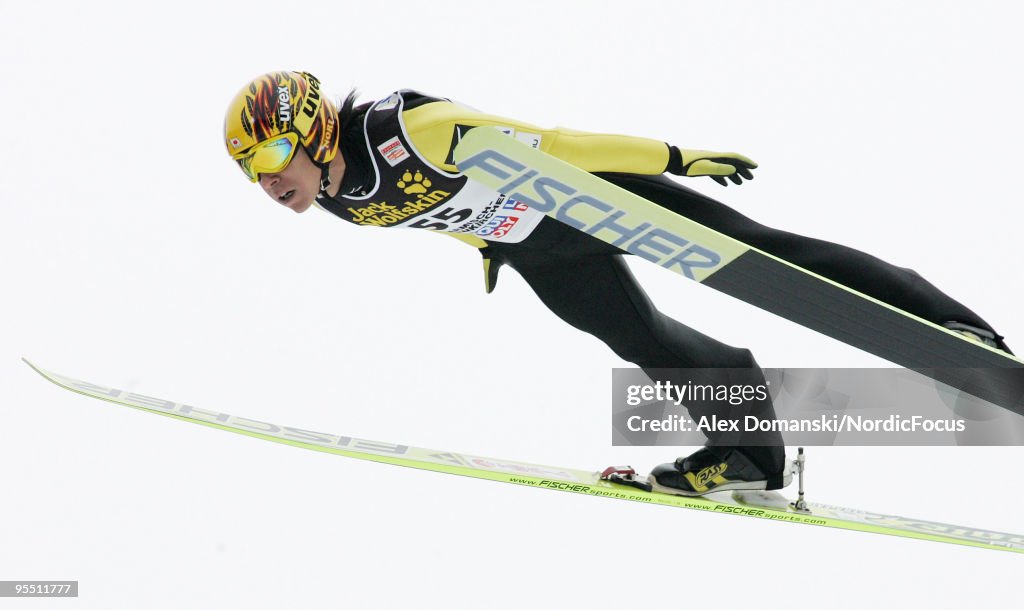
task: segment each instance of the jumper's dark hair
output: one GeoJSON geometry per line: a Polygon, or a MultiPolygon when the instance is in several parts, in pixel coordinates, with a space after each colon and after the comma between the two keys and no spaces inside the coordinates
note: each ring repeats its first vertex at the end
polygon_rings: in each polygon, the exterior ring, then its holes
{"type": "Polygon", "coordinates": [[[358,89],[353,87],[337,107],[340,125],[339,126],[342,133],[346,132],[352,120],[361,113],[354,111],[356,100],[358,96],[358,89]]]}

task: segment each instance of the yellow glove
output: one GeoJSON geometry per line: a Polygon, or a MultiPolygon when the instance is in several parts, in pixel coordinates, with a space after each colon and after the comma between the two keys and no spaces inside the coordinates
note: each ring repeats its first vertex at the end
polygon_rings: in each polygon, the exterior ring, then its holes
{"type": "Polygon", "coordinates": [[[666,171],[676,175],[693,177],[698,176],[708,176],[723,186],[727,186],[726,177],[737,185],[742,183],[743,179],[752,180],[753,176],[750,170],[756,168],[757,164],[752,160],[742,155],[735,153],[724,153],[701,150],[693,150],[681,149],[670,145],[670,156],[666,171]]]}

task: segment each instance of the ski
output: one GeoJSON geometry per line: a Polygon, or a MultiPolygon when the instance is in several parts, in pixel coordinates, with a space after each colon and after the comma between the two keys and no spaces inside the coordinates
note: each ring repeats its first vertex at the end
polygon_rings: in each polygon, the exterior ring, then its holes
{"type": "Polygon", "coordinates": [[[407,445],[381,442],[291,427],[194,407],[181,403],[94,384],[46,371],[25,360],[40,375],[62,388],[94,398],[188,422],[278,443],[357,459],[571,493],[692,509],[732,516],[745,516],[780,522],[798,523],[999,550],[1024,553],[1024,535],[1019,535],[939,523],[806,502],[803,497],[802,475],[803,455],[798,459],[801,477],[800,499],[790,504],[778,494],[760,492],[741,494],[716,493],[703,497],[684,497],[648,491],[632,469],[612,468],[594,472],[420,448],[407,445]]]}
{"type": "Polygon", "coordinates": [[[987,346],[804,269],[677,214],[491,128],[475,128],[464,134],[454,153],[457,167],[472,179],[605,242],[755,306],[920,373],[982,399],[1024,415],[1024,360],[987,346]]]}

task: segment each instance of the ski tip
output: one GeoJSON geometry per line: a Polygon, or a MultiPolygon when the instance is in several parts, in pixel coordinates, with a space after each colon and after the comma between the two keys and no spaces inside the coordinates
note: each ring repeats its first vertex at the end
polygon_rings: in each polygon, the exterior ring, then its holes
{"type": "Polygon", "coordinates": [[[46,379],[59,385],[61,385],[56,381],[52,375],[43,369],[33,363],[26,358],[22,356],[21,360],[33,370],[40,375],[46,379]]]}

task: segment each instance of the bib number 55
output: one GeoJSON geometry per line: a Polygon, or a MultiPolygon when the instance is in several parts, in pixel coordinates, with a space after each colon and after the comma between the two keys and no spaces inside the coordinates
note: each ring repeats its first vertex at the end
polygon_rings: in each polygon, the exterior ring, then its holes
{"type": "Polygon", "coordinates": [[[410,228],[416,228],[441,231],[447,230],[451,225],[455,225],[463,222],[469,218],[472,213],[471,209],[464,209],[456,210],[453,208],[449,207],[441,210],[431,215],[427,218],[419,219],[407,225],[410,228]]]}

